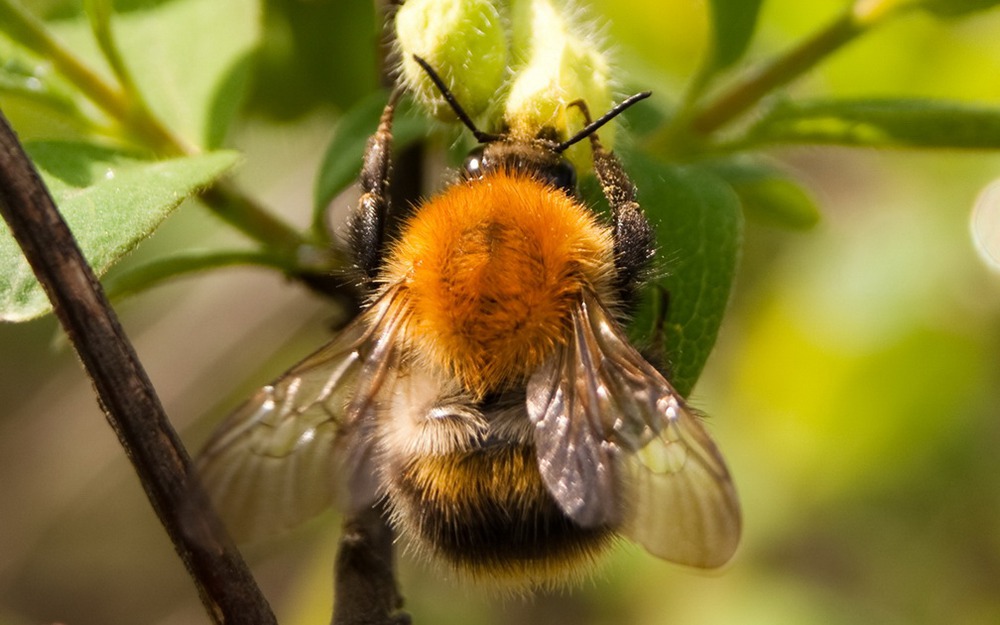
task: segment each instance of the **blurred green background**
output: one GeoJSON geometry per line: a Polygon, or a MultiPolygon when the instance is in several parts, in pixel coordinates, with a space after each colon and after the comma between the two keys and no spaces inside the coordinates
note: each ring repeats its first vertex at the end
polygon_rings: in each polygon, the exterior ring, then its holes
{"type": "MultiPolygon", "coordinates": [[[[812,190],[824,211],[822,223],[808,232],[786,232],[750,222],[737,286],[720,340],[691,401],[712,416],[708,425],[728,459],[744,504],[745,538],[735,560],[721,574],[698,574],[659,561],[624,544],[581,589],[544,595],[533,603],[465,586],[403,553],[400,578],[416,625],[531,623],[731,624],[1000,623],[1000,277],[979,259],[969,230],[973,204],[981,189],[1000,174],[1000,156],[975,152],[890,152],[822,147],[774,149],[771,156],[812,190]]],[[[73,356],[50,319],[0,327],[0,619],[3,625],[138,623],[161,625],[207,622],[192,585],[155,519],[73,356]]],[[[180,281],[116,305],[171,417],[194,449],[228,407],[321,343],[339,312],[274,273],[247,268],[180,281]]],[[[244,113],[229,142],[247,153],[239,181],[303,228],[308,222],[314,173],[338,115],[375,86],[375,15],[369,3],[328,0],[269,0],[265,9],[266,38],[244,113]]],[[[852,44],[791,88],[792,93],[822,96],[929,96],[1000,105],[1000,10],[945,24],[915,14],[852,44]]],[[[653,89],[657,97],[672,102],[695,69],[708,30],[704,0],[591,1],[626,82],[653,89]]],[[[283,625],[328,622],[331,602],[331,571],[339,520],[332,512],[291,535],[245,549],[283,625]]],[[[766,1],[750,59],[772,54],[813,31],[844,7],[844,1],[766,1]]],[[[184,206],[136,254],[239,239],[195,206],[184,206]]],[[[32,11],[59,13],[63,2],[35,0],[32,11]]]]}

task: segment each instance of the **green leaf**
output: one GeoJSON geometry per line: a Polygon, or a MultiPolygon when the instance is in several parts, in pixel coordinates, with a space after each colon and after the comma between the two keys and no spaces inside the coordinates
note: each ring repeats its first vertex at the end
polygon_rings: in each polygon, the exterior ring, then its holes
{"type": "Polygon", "coordinates": [[[5,31],[8,25],[4,24],[0,31],[0,104],[6,117],[17,130],[22,141],[40,138],[48,139],[78,137],[94,133],[94,121],[80,106],[82,99],[78,91],[61,76],[52,71],[52,62],[40,58],[14,41],[11,33],[5,31]]]}
{"type": "Polygon", "coordinates": [[[889,147],[998,149],[1000,145],[1000,108],[977,106],[947,101],[911,99],[876,99],[785,103],[775,108],[751,129],[747,136],[750,142],[817,143],[889,147]]]}
{"type": "Polygon", "coordinates": [[[377,16],[374,2],[341,2],[325,0],[321,1],[267,2],[261,45],[255,60],[254,77],[249,105],[254,108],[254,113],[282,120],[296,119],[316,108],[333,106],[342,112],[378,86],[375,38],[383,19],[377,16]]]}
{"type": "MultiPolygon", "coordinates": [[[[166,126],[195,146],[214,148],[223,140],[248,86],[250,58],[259,41],[261,13],[259,0],[136,0],[129,2],[116,2],[118,13],[112,16],[111,25],[117,49],[145,102],[166,126]]],[[[114,74],[94,40],[89,20],[81,15],[75,19],[52,23],[49,27],[81,57],[111,80],[114,74]]]]}
{"type": "Polygon", "coordinates": [[[16,2],[12,3],[8,0],[0,0],[0,30],[11,39],[30,49],[35,49],[45,46],[44,37],[39,36],[42,26],[41,22],[16,2]]]}
{"type": "Polygon", "coordinates": [[[129,65],[135,81],[154,111],[171,128],[204,147],[215,148],[221,144],[246,90],[249,77],[249,58],[258,43],[260,32],[261,10],[258,0],[172,0],[120,15],[115,32],[122,55],[129,65]]]}
{"type": "Polygon", "coordinates": [[[67,113],[71,112],[76,108],[74,103],[67,93],[57,90],[51,82],[37,75],[37,69],[21,59],[8,57],[0,48],[0,94],[5,98],[15,95],[27,99],[31,99],[40,104],[46,104],[54,109],[67,113]]]}
{"type": "Polygon", "coordinates": [[[748,47],[754,33],[762,0],[710,0],[713,38],[713,46],[711,56],[713,70],[719,70],[727,68],[742,58],[748,47]]]}
{"type": "Polygon", "coordinates": [[[714,164],[711,169],[728,182],[739,197],[745,216],[758,223],[796,230],[810,229],[820,220],[821,214],[812,196],[797,182],[779,170],[758,160],[740,159],[714,164]]]}
{"type": "Polygon", "coordinates": [[[667,368],[675,388],[683,395],[688,395],[696,382],[713,347],[726,309],[742,245],[743,217],[738,197],[723,180],[704,168],[671,166],[637,152],[623,154],[627,169],[639,191],[639,200],[657,230],[658,249],[656,271],[664,275],[650,287],[631,330],[638,343],[661,334],[667,358],[667,368]],[[664,303],[666,307],[665,318],[659,321],[664,303]]]}
{"type": "Polygon", "coordinates": [[[80,137],[94,132],[93,122],[83,113],[69,93],[59,88],[44,77],[38,77],[16,60],[0,57],[0,107],[13,126],[17,128],[20,140],[80,137]]]}
{"type": "Polygon", "coordinates": [[[110,271],[102,282],[109,297],[115,298],[133,295],[180,276],[203,272],[224,267],[253,265],[285,270],[289,269],[286,258],[255,250],[185,250],[136,266],[122,269],[123,265],[119,265],[110,271]]]}
{"type": "MultiPolygon", "coordinates": [[[[384,91],[379,90],[361,100],[339,120],[318,173],[314,194],[314,224],[322,224],[329,203],[341,192],[356,179],[360,171],[362,158],[369,138],[375,133],[388,98],[384,91]]],[[[393,124],[393,144],[396,151],[408,146],[426,133],[426,122],[407,103],[401,103],[397,108],[393,124]]]]}
{"type": "MultiPolygon", "coordinates": [[[[220,176],[238,161],[239,155],[233,152],[219,152],[161,161],[147,161],[110,149],[83,143],[39,142],[25,146],[87,259],[97,274],[101,275],[146,236],[184,199],[220,176]]],[[[23,321],[39,316],[52,308],[8,229],[4,226],[0,231],[0,320],[23,321]]]]}
{"type": "Polygon", "coordinates": [[[972,13],[989,9],[1000,5],[1000,0],[922,0],[921,7],[934,14],[943,17],[959,17],[972,13]]]}

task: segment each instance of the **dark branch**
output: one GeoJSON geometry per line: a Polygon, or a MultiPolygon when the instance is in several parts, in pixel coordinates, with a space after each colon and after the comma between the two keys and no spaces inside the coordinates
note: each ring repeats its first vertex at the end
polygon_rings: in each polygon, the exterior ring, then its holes
{"type": "Polygon", "coordinates": [[[395,580],[393,552],[393,530],[386,524],[384,511],[380,505],[345,519],[335,565],[335,598],[332,625],[408,625],[411,618],[406,614],[398,611],[403,602],[395,580]]]}
{"type": "Polygon", "coordinates": [[[53,304],[56,313],[94,385],[101,406],[132,463],[152,505],[195,582],[205,608],[216,623],[275,624],[275,618],[245,564],[225,532],[199,484],[189,457],[169,422],[153,388],[94,275],[29,159],[25,154],[5,117],[0,113],[0,211],[53,304]]]}

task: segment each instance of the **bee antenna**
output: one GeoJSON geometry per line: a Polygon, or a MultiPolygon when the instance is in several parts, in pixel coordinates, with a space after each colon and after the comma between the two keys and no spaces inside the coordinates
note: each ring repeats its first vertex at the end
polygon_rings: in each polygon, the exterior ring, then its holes
{"type": "Polygon", "coordinates": [[[571,138],[555,146],[554,151],[559,154],[571,146],[588,137],[634,104],[651,96],[650,90],[632,95],[611,109],[595,121],[590,121],[589,113],[584,102],[580,99],[573,102],[568,106],[577,106],[584,114],[587,125],[571,138]]]}
{"type": "Polygon", "coordinates": [[[413,58],[422,68],[434,84],[459,119],[472,133],[478,142],[483,143],[487,143],[499,140],[500,136],[480,131],[475,125],[467,113],[463,109],[437,72],[421,57],[414,54],[413,58]]]}

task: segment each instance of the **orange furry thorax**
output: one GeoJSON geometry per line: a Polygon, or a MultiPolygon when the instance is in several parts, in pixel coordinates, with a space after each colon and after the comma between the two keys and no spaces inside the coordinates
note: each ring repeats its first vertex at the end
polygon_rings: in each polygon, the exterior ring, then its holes
{"type": "Polygon", "coordinates": [[[614,268],[612,234],[587,207],[564,192],[521,172],[502,172],[454,184],[418,207],[391,252],[384,278],[387,284],[403,283],[410,320],[406,338],[418,356],[453,373],[474,397],[522,383],[567,338],[572,309],[585,285],[607,297],[614,268]]]}

